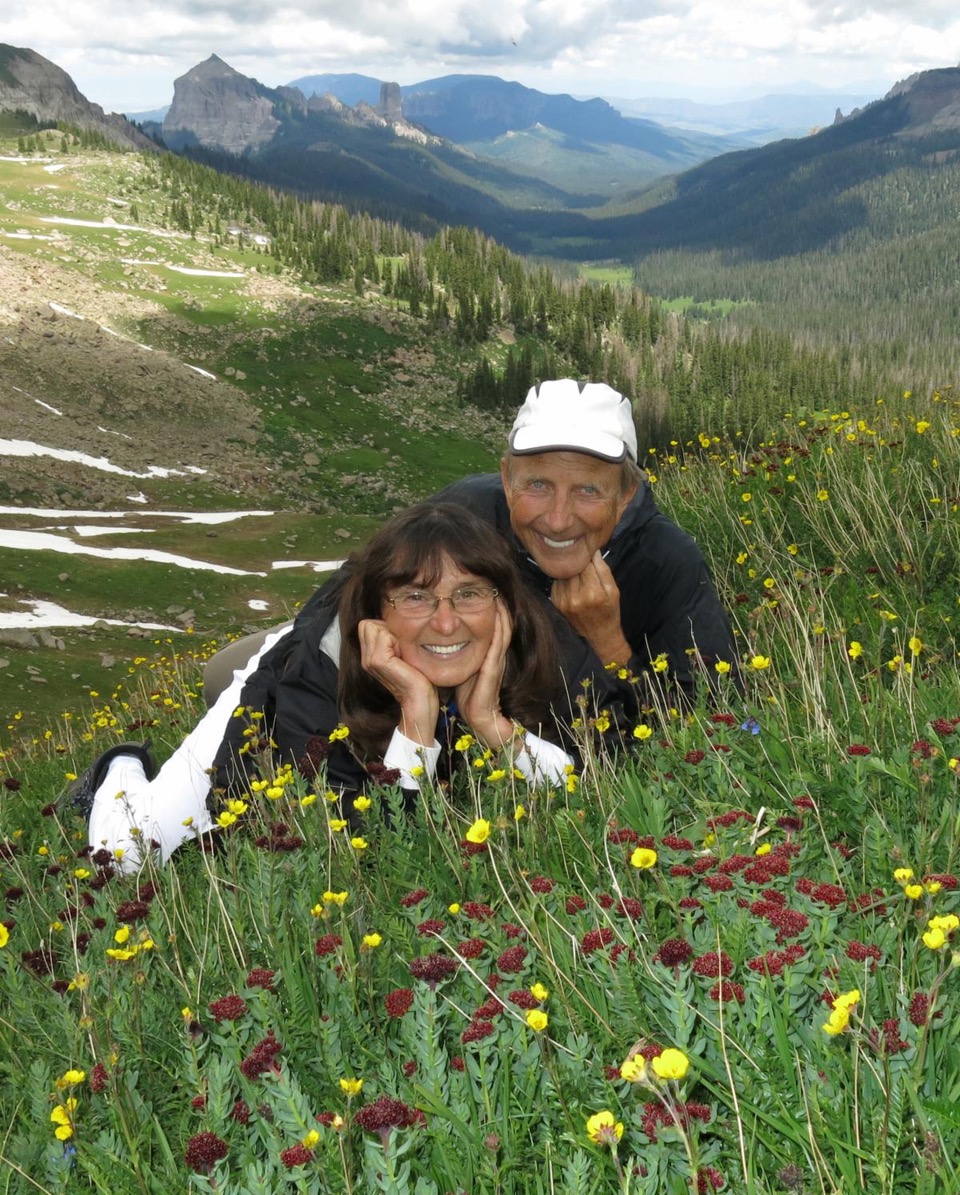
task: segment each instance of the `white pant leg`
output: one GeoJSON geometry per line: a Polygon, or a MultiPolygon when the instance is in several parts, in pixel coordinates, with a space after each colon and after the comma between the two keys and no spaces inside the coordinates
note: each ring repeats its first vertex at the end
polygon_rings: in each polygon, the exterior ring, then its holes
{"type": "Polygon", "coordinates": [[[123,850],[120,866],[126,872],[136,871],[142,860],[142,847],[152,840],[159,841],[164,864],[181,843],[215,827],[205,802],[211,786],[209,771],[239,699],[244,681],[255,670],[264,654],[292,630],[288,625],[268,636],[259,652],[234,673],[232,682],[149,783],[138,758],[122,754],[112,760],[93,800],[87,837],[92,849],[123,850]],[[130,833],[135,826],[141,834],[130,833]],[[182,824],[192,818],[190,826],[182,824]]]}

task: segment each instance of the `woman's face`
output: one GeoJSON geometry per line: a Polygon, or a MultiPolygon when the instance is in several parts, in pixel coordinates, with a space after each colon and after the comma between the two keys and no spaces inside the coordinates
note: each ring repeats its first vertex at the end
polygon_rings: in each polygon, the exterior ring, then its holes
{"type": "MultiPolygon", "coordinates": [[[[402,660],[418,670],[438,688],[454,688],[478,672],[491,644],[497,616],[496,599],[480,612],[471,613],[455,610],[449,601],[441,601],[434,612],[427,617],[410,617],[396,610],[387,600],[383,601],[381,619],[397,641],[397,651],[402,660]]],[[[419,578],[406,585],[391,587],[384,597],[396,599],[414,590],[427,596],[447,598],[460,588],[478,586],[493,587],[487,579],[464,571],[445,555],[439,577],[429,586],[419,578]]]]}

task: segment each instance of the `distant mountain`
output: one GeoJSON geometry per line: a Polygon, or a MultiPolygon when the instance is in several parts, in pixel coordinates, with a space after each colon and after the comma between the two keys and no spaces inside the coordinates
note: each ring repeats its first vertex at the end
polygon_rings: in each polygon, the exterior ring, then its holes
{"type": "Polygon", "coordinates": [[[97,132],[119,146],[156,149],[156,145],[137,130],[125,117],[114,114],[107,115],[101,107],[88,101],[79,91],[68,74],[59,67],[31,49],[0,44],[0,110],[27,112],[41,123],[53,124],[64,122],[88,130],[97,132]]]}
{"type": "MultiPolygon", "coordinates": [[[[375,107],[363,100],[351,107],[330,93],[306,95],[297,87],[270,88],[237,72],[214,54],[176,80],[174,100],[162,123],[162,138],[169,148],[202,156],[209,164],[313,197],[338,201],[423,228],[441,223],[478,225],[492,232],[508,229],[510,209],[564,209],[585,201],[582,194],[573,195],[528,174],[486,161],[405,118],[399,86],[382,82],[375,107]]],[[[602,203],[606,196],[601,191],[586,197],[586,202],[602,203]]]]}
{"type": "Polygon", "coordinates": [[[609,103],[625,116],[643,117],[679,129],[695,130],[718,136],[737,137],[755,144],[763,144],[788,137],[803,136],[832,123],[838,110],[849,112],[878,98],[878,94],[858,94],[819,92],[798,94],[779,93],[736,102],[706,103],[678,98],[631,98],[607,97],[609,103]]]}
{"type": "MultiPolygon", "coordinates": [[[[589,153],[613,147],[643,156],[632,161],[635,183],[671,173],[747,143],[730,137],[693,136],[645,119],[626,118],[603,99],[575,99],[570,96],[555,96],[489,75],[447,75],[400,87],[404,116],[436,134],[489,157],[503,158],[502,138],[544,130],[561,135],[560,148],[589,153]]],[[[366,75],[325,75],[307,75],[291,83],[307,95],[328,92],[349,104],[369,100],[380,83],[366,75]]],[[[556,177],[556,167],[546,169],[556,177]]],[[[627,173],[620,167],[620,180],[627,173]]],[[[522,151],[514,155],[521,161],[522,151]]]]}
{"type": "Polygon", "coordinates": [[[378,102],[382,80],[356,73],[328,73],[301,77],[290,82],[287,86],[297,88],[307,96],[329,94],[336,96],[342,103],[353,106],[363,102],[373,105],[378,102]]]}
{"type": "MultiPolygon", "coordinates": [[[[960,156],[960,67],[922,72],[894,86],[885,97],[845,116],[838,114],[834,124],[811,136],[717,157],[634,197],[635,212],[593,222],[597,240],[581,250],[587,256],[599,256],[601,243],[610,254],[630,260],[663,250],[734,251],[745,258],[767,259],[827,248],[849,235],[890,237],[942,217],[941,204],[927,210],[913,203],[914,188],[906,182],[912,172],[924,180],[954,164],[960,156]]],[[[955,204],[949,203],[950,219],[955,222],[955,204]]]]}

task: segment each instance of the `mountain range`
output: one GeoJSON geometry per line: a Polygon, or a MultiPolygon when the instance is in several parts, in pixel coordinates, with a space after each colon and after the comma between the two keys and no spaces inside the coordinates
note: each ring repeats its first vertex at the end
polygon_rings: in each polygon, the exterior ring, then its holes
{"type": "Polygon", "coordinates": [[[861,188],[905,170],[937,171],[960,153],[960,67],[923,72],[895,85],[884,98],[842,115],[816,134],[728,152],[717,152],[723,141],[697,144],[652,121],[624,117],[606,101],[551,96],[491,77],[453,75],[405,88],[360,76],[309,76],[281,88],[268,88],[213,55],[177,80],[174,99],[161,124],[144,123],[141,129],[86,102],[65,73],[32,51],[0,46],[0,107],[99,128],[105,137],[137,147],[156,146],[143,132],[156,133],[166,145],[218,167],[312,198],[337,201],[427,231],[445,223],[479,227],[517,250],[560,257],[632,261],[665,250],[732,250],[761,259],[822,249],[868,221],[861,188]]]}

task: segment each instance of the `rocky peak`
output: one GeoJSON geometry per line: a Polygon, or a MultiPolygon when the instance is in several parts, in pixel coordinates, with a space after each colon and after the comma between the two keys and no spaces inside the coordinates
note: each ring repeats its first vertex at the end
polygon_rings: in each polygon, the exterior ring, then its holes
{"type": "Polygon", "coordinates": [[[380,90],[380,97],[377,111],[390,123],[404,120],[400,85],[394,82],[382,82],[380,90]]]}
{"type": "Polygon", "coordinates": [[[82,95],[66,72],[33,50],[0,44],[0,110],[24,110],[43,124],[55,124],[61,121],[100,133],[121,147],[148,149],[157,149],[156,145],[121,115],[113,114],[107,115],[99,105],[90,102],[82,95]]]}
{"type": "Polygon", "coordinates": [[[275,114],[276,104],[306,109],[306,100],[296,88],[271,89],[235,70],[216,55],[212,55],[175,81],[173,102],[163,121],[163,138],[172,149],[192,144],[221,148],[235,154],[257,149],[272,139],[281,123],[275,114]]]}

